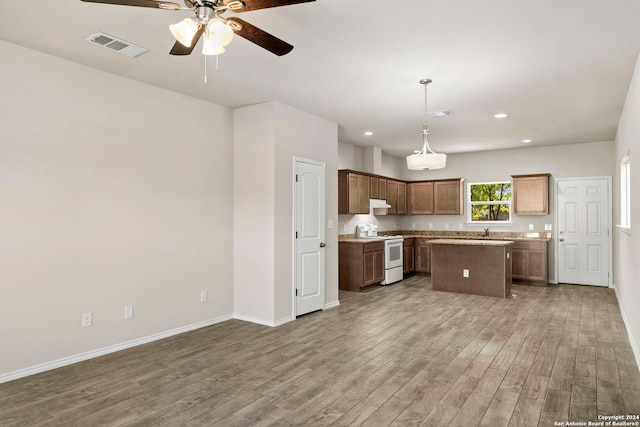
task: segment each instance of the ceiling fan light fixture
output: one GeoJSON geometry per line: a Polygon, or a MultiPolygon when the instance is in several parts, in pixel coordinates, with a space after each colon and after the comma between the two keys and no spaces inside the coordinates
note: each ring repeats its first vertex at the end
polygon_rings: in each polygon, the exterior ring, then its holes
{"type": "Polygon", "coordinates": [[[406,157],[407,165],[408,169],[413,170],[423,170],[440,169],[446,167],[446,154],[440,153],[435,153],[430,147],[428,141],[427,112],[427,85],[433,81],[430,79],[423,79],[419,82],[425,86],[425,109],[424,124],[422,132],[423,136],[423,145],[422,149],[406,157]]]}
{"type": "Polygon", "coordinates": [[[202,53],[204,55],[218,55],[225,52],[224,46],[228,45],[231,41],[234,33],[231,27],[227,24],[219,20],[212,20],[207,24],[207,28],[204,37],[202,53]]]}
{"type": "Polygon", "coordinates": [[[207,26],[207,33],[212,37],[216,39],[221,46],[225,46],[229,44],[232,40],[234,33],[231,27],[227,24],[219,20],[211,20],[207,26]]]}
{"type": "Polygon", "coordinates": [[[203,43],[202,55],[218,55],[225,52],[224,48],[215,37],[208,33],[205,33],[203,43]]]}
{"type": "Polygon", "coordinates": [[[186,18],[178,23],[170,25],[170,30],[175,39],[180,43],[186,47],[191,47],[191,44],[195,35],[198,30],[198,23],[194,19],[190,18],[186,18]]]}

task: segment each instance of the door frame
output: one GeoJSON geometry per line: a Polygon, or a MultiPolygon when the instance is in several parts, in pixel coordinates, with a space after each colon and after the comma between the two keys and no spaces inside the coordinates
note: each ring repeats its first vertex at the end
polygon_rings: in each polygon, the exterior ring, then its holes
{"type": "Polygon", "coordinates": [[[554,230],[552,235],[554,242],[554,268],[555,284],[559,283],[559,247],[560,243],[558,238],[559,210],[559,193],[558,189],[560,181],[574,181],[600,179],[605,179],[607,182],[607,211],[608,219],[607,223],[608,231],[608,237],[607,241],[608,249],[608,281],[607,288],[613,288],[613,245],[612,241],[613,237],[612,229],[613,225],[612,183],[612,176],[584,176],[582,177],[576,177],[554,178],[554,230]]]}
{"type": "MultiPolygon", "coordinates": [[[[303,162],[323,167],[325,170],[325,212],[326,210],[326,162],[311,159],[298,156],[293,156],[292,161],[291,189],[292,193],[292,219],[291,238],[292,258],[291,283],[292,311],[291,315],[293,320],[296,320],[297,316],[296,280],[297,256],[296,248],[297,242],[296,236],[295,236],[297,228],[297,219],[296,210],[297,206],[296,187],[296,177],[297,169],[296,167],[298,162],[303,162]]],[[[325,256],[325,282],[323,285],[322,293],[325,300],[323,304],[326,306],[326,254],[325,256]]],[[[326,240],[326,214],[323,224],[325,228],[325,242],[326,240]]]]}

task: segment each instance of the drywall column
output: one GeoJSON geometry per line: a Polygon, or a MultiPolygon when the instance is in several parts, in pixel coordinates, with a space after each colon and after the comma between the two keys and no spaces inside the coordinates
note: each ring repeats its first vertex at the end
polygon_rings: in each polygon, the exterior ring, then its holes
{"type": "Polygon", "coordinates": [[[234,110],[234,316],[240,319],[273,326],[295,319],[294,309],[293,196],[293,156],[319,161],[326,163],[327,185],[327,198],[326,219],[333,220],[334,228],[327,229],[325,306],[338,305],[337,198],[337,124],[325,120],[276,102],[270,102],[234,110]]]}
{"type": "Polygon", "coordinates": [[[275,236],[275,110],[271,104],[261,104],[234,110],[233,212],[234,220],[233,226],[234,316],[239,319],[272,326],[274,322],[274,280],[275,258],[274,242],[275,236]]]}

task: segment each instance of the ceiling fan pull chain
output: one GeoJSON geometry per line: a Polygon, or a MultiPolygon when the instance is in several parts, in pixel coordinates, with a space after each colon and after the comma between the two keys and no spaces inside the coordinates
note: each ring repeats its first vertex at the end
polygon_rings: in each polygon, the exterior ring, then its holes
{"type": "Polygon", "coordinates": [[[204,82],[206,85],[207,81],[207,55],[203,55],[204,57],[204,67],[205,71],[204,76],[204,82]]]}
{"type": "Polygon", "coordinates": [[[220,69],[219,68],[219,55],[216,55],[216,70],[220,69]]]}

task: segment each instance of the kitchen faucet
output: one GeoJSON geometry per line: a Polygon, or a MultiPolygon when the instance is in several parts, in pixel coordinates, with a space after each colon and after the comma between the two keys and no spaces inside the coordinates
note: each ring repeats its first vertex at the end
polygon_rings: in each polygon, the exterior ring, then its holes
{"type": "Polygon", "coordinates": [[[485,228],[484,231],[483,237],[489,237],[489,228],[485,228]]]}

